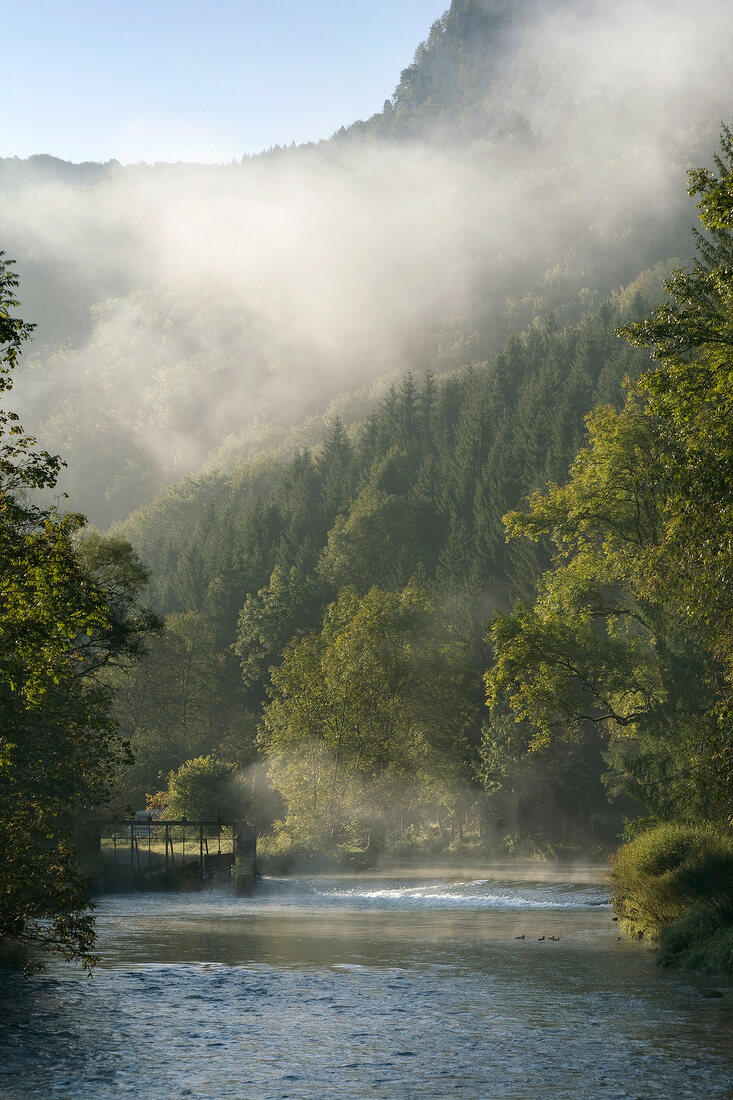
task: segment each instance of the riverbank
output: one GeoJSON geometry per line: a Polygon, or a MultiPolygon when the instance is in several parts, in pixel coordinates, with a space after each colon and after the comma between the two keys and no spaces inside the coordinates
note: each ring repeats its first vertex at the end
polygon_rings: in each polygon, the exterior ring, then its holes
{"type": "Polygon", "coordinates": [[[658,960],[661,966],[685,968],[733,978],[733,834],[711,825],[660,825],[644,833],[619,849],[612,861],[613,904],[621,927],[632,936],[652,942],[659,947],[658,960]]]}
{"type": "Polygon", "coordinates": [[[389,871],[393,869],[428,870],[437,867],[448,869],[487,867],[592,867],[605,876],[608,872],[613,848],[585,850],[574,848],[552,853],[535,850],[522,853],[508,852],[504,846],[478,842],[472,838],[465,841],[426,846],[415,845],[405,852],[401,846],[379,850],[372,848],[340,848],[330,853],[283,845],[282,840],[265,835],[258,839],[258,868],[263,875],[366,873],[389,871]]]}

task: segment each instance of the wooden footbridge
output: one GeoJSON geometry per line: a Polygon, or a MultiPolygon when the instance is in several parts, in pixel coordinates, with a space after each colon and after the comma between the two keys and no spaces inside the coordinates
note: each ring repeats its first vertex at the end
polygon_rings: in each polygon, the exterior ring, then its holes
{"type": "Polygon", "coordinates": [[[88,822],[80,837],[79,852],[84,869],[104,891],[124,888],[128,883],[138,888],[153,890],[192,890],[233,881],[238,893],[250,894],[256,883],[256,828],[236,821],[194,821],[186,818],[163,820],[139,812],[132,818],[116,817],[88,822]]]}

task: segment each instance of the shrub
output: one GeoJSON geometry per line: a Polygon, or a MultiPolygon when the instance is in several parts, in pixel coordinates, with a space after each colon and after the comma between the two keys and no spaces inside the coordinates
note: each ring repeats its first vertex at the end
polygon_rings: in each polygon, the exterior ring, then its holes
{"type": "Polygon", "coordinates": [[[165,797],[168,812],[174,817],[186,816],[190,820],[216,820],[218,815],[223,820],[241,819],[246,816],[249,806],[248,794],[243,785],[237,781],[237,768],[236,764],[217,761],[210,755],[187,761],[169,774],[167,791],[165,797]]]}
{"type": "Polygon", "coordinates": [[[633,934],[661,942],[660,962],[667,965],[685,965],[701,969],[733,971],[733,834],[711,826],[660,825],[644,833],[617,851],[612,862],[612,880],[615,888],[613,902],[624,928],[633,934]]]}

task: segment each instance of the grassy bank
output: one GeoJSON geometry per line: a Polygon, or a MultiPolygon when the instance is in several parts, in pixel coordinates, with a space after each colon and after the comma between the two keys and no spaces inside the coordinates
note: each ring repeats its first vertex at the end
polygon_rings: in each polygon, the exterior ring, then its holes
{"type": "Polygon", "coordinates": [[[730,830],[714,826],[660,825],[644,833],[619,849],[612,861],[613,903],[622,926],[628,933],[658,943],[660,965],[676,966],[733,976],[733,835],[730,830]]]}
{"type": "Polygon", "coordinates": [[[463,837],[427,835],[403,838],[377,846],[339,845],[330,849],[310,847],[292,842],[284,831],[258,836],[258,869],[264,875],[318,874],[371,872],[404,867],[414,870],[420,869],[515,865],[566,866],[579,865],[606,869],[611,850],[594,847],[567,846],[563,848],[544,846],[527,839],[525,843],[514,842],[514,838],[481,837],[478,833],[466,830],[463,837]]]}

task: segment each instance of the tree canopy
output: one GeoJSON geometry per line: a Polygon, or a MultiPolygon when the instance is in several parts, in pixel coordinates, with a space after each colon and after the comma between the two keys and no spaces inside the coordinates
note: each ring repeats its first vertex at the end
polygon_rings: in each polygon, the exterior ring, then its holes
{"type": "MultiPolygon", "coordinates": [[[[38,491],[53,488],[62,460],[36,448],[34,439],[24,434],[15,413],[2,411],[0,419],[0,936],[57,949],[66,956],[90,962],[95,930],[74,849],[74,827],[81,814],[104,801],[119,765],[128,758],[127,744],[117,733],[111,711],[112,695],[103,675],[108,665],[120,665],[141,654],[143,637],[157,626],[156,618],[138,604],[148,576],[134,551],[121,540],[89,535],[85,543],[78,540],[85,522],[79,514],[64,514],[38,497],[38,491]]],[[[22,345],[33,328],[15,316],[17,280],[10,261],[0,256],[0,388],[7,393],[22,345]]]]}
{"type": "Polygon", "coordinates": [[[322,630],[291,644],[272,678],[272,699],[265,711],[261,738],[274,784],[284,799],[287,813],[283,827],[296,845],[329,851],[359,839],[379,849],[396,816],[413,814],[430,789],[460,785],[457,748],[470,717],[470,701],[465,692],[465,648],[453,638],[436,635],[433,610],[425,595],[413,585],[398,593],[372,588],[361,599],[354,588],[345,588],[327,610],[322,630]]]}
{"type": "Polygon", "coordinates": [[[505,516],[508,536],[552,537],[554,567],[544,575],[537,600],[495,618],[488,635],[497,659],[486,677],[488,703],[497,716],[507,707],[529,730],[525,743],[537,749],[556,736],[581,736],[588,723],[605,725],[611,734],[608,757],[616,783],[643,803],[653,817],[730,820],[733,814],[731,742],[733,522],[733,345],[730,336],[733,313],[733,151],[731,132],[724,126],[714,171],[702,169],[690,173],[690,195],[701,195],[698,207],[705,235],[697,230],[698,257],[692,269],[675,271],[665,285],[669,300],[644,320],[620,330],[635,344],[650,348],[657,364],[630,387],[624,409],[598,408],[587,418],[591,442],[575,458],[568,483],[533,494],[527,510],[505,516]]]}

